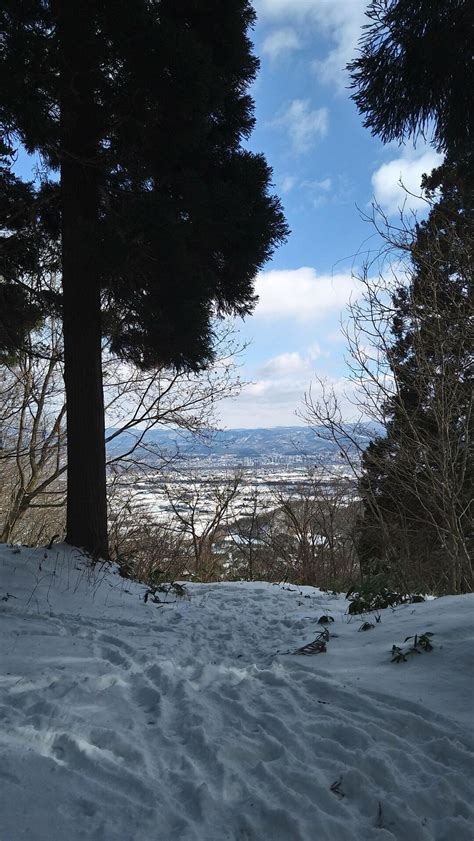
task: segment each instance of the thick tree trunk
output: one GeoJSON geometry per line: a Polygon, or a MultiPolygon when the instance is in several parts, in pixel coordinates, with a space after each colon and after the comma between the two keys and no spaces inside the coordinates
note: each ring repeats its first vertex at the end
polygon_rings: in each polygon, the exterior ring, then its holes
{"type": "Polygon", "coordinates": [[[59,37],[62,51],[61,76],[61,179],[63,314],[65,385],[67,409],[67,542],[85,549],[95,556],[108,557],[104,411],[101,354],[101,313],[97,239],[98,213],[98,158],[97,117],[94,93],[93,4],[84,0],[60,0],[57,5],[59,37]]]}

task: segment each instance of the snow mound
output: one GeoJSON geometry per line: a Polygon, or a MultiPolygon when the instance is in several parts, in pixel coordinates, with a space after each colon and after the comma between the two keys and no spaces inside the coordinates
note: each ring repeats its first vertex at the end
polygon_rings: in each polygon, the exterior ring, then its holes
{"type": "Polygon", "coordinates": [[[163,606],[144,599],[145,587],[123,580],[110,565],[91,569],[79,552],[62,547],[46,550],[0,548],[1,675],[0,680],[0,838],[5,841],[268,841],[470,841],[474,836],[474,747],[472,737],[473,596],[451,597],[384,611],[376,627],[360,633],[361,618],[348,619],[346,600],[311,588],[290,588],[261,583],[187,585],[189,598],[169,598],[163,606]],[[392,664],[391,647],[411,635],[432,632],[433,649],[392,664]],[[333,616],[326,653],[298,657],[289,653],[314,640],[323,627],[316,622],[322,614],[333,616]]]}

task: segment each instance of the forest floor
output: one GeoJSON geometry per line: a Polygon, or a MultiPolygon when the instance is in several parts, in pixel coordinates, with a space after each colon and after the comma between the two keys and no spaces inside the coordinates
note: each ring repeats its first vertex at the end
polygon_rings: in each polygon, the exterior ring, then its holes
{"type": "Polygon", "coordinates": [[[62,546],[41,550],[0,546],[0,841],[347,841],[474,841],[474,742],[473,737],[474,595],[442,598],[380,611],[380,616],[348,617],[346,599],[313,589],[247,582],[186,585],[184,597],[170,593],[164,605],[144,599],[145,586],[121,579],[113,565],[91,568],[79,552],[62,546]],[[407,652],[412,643],[404,638],[429,632],[433,648],[392,663],[392,644],[407,652]],[[325,627],[330,635],[324,653],[292,654],[315,639],[325,627]],[[317,624],[322,614],[335,620],[327,625],[317,624]],[[363,620],[375,627],[359,632],[363,620]]]}

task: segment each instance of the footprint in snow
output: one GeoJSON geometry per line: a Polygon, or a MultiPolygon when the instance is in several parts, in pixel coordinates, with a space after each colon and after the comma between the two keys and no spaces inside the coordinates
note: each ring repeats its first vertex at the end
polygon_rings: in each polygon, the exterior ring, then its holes
{"type": "Polygon", "coordinates": [[[161,697],[159,692],[151,687],[144,686],[134,690],[133,693],[137,704],[147,713],[152,713],[157,714],[161,704],[161,697]]]}
{"type": "Polygon", "coordinates": [[[130,668],[130,663],[128,659],[117,650],[111,648],[105,647],[101,649],[100,654],[101,658],[112,664],[112,665],[119,666],[126,668],[130,668]]]}

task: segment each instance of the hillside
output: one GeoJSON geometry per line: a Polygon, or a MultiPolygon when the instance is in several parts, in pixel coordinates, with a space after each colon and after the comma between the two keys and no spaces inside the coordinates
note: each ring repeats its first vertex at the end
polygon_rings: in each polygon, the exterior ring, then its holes
{"type": "MultiPolygon", "coordinates": [[[[322,429],[318,431],[302,426],[287,427],[217,430],[201,437],[195,436],[185,431],[181,432],[174,430],[157,428],[146,433],[144,441],[148,448],[165,454],[179,449],[183,455],[197,458],[226,457],[237,462],[242,459],[256,459],[287,456],[318,457],[328,461],[337,456],[337,447],[333,442],[325,440],[322,429]]],[[[133,440],[133,433],[123,433],[114,439],[111,448],[115,452],[127,450],[133,440]]],[[[367,424],[363,431],[364,440],[375,433],[375,428],[367,424]]],[[[348,436],[354,431],[348,426],[348,436]]]]}

